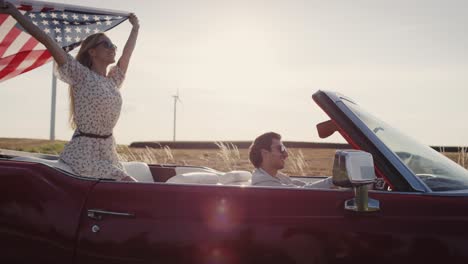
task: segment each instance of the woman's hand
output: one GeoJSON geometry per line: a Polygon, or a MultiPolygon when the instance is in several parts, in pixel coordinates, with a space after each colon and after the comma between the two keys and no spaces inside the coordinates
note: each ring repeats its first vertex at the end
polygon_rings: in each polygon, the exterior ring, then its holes
{"type": "Polygon", "coordinates": [[[14,12],[18,12],[17,8],[12,4],[9,2],[5,2],[7,1],[0,0],[0,13],[3,14],[13,14],[14,12]]]}
{"type": "Polygon", "coordinates": [[[132,12],[129,16],[129,22],[132,24],[133,28],[132,30],[134,30],[138,31],[140,26],[139,23],[138,17],[133,13],[132,12]]]}

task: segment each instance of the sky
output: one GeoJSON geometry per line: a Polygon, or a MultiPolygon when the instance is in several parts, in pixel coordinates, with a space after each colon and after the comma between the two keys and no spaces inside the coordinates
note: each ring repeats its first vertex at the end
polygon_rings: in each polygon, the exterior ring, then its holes
{"type": "MultiPolygon", "coordinates": [[[[252,140],[261,133],[272,131],[282,134],[284,140],[316,142],[345,142],[338,136],[320,140],[314,125],[328,118],[310,97],[318,89],[335,91],[350,97],[371,113],[427,145],[468,145],[467,99],[468,95],[468,1],[396,0],[391,1],[361,0],[352,1],[276,0],[173,0],[169,1],[149,0],[132,1],[112,0],[61,0],[56,2],[133,12],[139,17],[141,26],[136,48],[133,54],[122,91],[123,109],[114,133],[117,143],[126,144],[136,141],[160,141],[173,140],[173,96],[178,89],[181,101],[177,106],[177,140],[252,140]]],[[[0,83],[0,137],[31,138],[48,139],[50,134],[50,114],[52,67],[50,63],[30,72],[0,83]]],[[[73,132],[68,124],[68,87],[60,81],[57,88],[56,139],[69,140],[73,132]]],[[[131,28],[127,21],[107,33],[121,52],[131,28]]]]}

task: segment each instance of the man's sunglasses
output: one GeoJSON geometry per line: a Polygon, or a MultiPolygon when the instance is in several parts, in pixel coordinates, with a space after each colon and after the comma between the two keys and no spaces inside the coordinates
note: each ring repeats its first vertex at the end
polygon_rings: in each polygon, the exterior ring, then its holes
{"type": "Polygon", "coordinates": [[[107,49],[117,49],[117,46],[111,42],[106,40],[102,40],[104,41],[101,41],[92,46],[92,48],[98,47],[98,46],[102,44],[107,49]]]}
{"type": "Polygon", "coordinates": [[[276,149],[282,154],[286,153],[287,151],[286,147],[282,144],[280,145],[271,146],[274,147],[276,149]]]}

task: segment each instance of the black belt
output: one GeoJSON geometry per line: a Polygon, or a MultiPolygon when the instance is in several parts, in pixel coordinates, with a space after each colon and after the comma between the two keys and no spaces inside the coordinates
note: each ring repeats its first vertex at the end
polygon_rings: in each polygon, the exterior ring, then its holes
{"type": "Polygon", "coordinates": [[[112,136],[112,133],[108,135],[101,135],[89,133],[85,133],[80,131],[76,131],[78,132],[72,136],[72,140],[74,138],[81,137],[98,138],[102,139],[106,139],[112,136]]]}

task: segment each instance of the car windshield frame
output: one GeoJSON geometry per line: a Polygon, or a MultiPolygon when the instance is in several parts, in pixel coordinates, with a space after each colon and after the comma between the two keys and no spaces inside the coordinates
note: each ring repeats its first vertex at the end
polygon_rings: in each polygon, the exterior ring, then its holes
{"type": "Polygon", "coordinates": [[[393,153],[387,146],[377,138],[375,134],[370,131],[367,127],[341,100],[347,100],[354,103],[352,100],[338,93],[327,91],[319,90],[312,95],[312,98],[318,105],[331,119],[336,126],[337,130],[347,141],[353,148],[365,151],[371,153],[373,157],[376,175],[385,178],[391,190],[401,192],[431,192],[431,190],[410,171],[393,153]]]}
{"type": "Polygon", "coordinates": [[[402,164],[409,169],[416,179],[421,181],[433,192],[468,190],[468,171],[442,154],[410,137],[406,135],[393,126],[381,120],[348,98],[342,97],[341,103],[346,107],[364,124],[368,131],[377,137],[379,141],[383,143],[402,164]]]}

